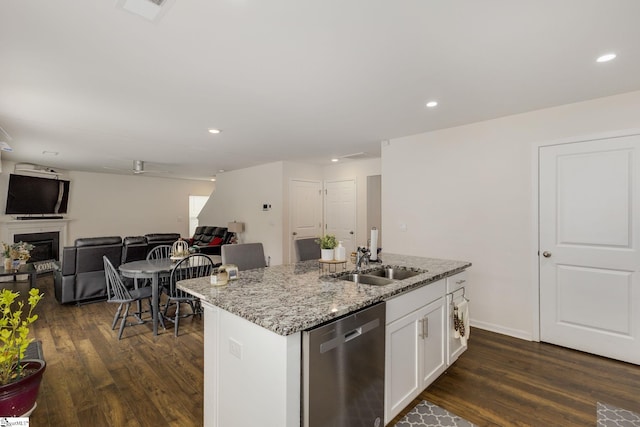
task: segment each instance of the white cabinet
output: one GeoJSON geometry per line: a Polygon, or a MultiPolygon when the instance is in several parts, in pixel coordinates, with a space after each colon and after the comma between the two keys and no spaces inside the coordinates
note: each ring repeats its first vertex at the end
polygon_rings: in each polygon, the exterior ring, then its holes
{"type": "Polygon", "coordinates": [[[387,301],[385,388],[385,425],[392,419],[446,369],[445,350],[446,335],[445,302],[445,281],[441,280],[387,301]]]}

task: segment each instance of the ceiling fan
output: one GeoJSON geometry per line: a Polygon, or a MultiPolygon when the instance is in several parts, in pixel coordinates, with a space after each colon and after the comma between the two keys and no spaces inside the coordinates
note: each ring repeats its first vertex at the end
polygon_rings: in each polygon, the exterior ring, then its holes
{"type": "Polygon", "coordinates": [[[130,172],[134,174],[138,175],[146,173],[170,173],[168,170],[145,169],[145,162],[141,160],[133,160],[133,164],[132,169],[122,169],[107,167],[106,166],[103,168],[107,169],[130,172]]]}

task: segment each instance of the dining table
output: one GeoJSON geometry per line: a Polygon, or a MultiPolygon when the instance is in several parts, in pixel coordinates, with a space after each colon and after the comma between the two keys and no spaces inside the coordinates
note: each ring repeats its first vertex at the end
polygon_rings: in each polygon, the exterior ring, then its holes
{"type": "Polygon", "coordinates": [[[155,337],[158,333],[159,309],[159,286],[160,278],[169,276],[172,269],[176,266],[175,262],[167,258],[162,259],[141,260],[124,263],[119,266],[119,270],[122,276],[136,280],[139,279],[151,279],[152,291],[152,311],[153,333],[155,337]]]}

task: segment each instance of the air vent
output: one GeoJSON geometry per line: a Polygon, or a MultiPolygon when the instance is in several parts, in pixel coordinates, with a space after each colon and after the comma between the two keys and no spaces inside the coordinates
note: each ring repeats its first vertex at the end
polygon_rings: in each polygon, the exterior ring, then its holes
{"type": "Polygon", "coordinates": [[[339,157],[342,159],[350,159],[354,160],[370,158],[374,157],[365,152],[357,152],[359,153],[355,153],[346,155],[339,157]]]}

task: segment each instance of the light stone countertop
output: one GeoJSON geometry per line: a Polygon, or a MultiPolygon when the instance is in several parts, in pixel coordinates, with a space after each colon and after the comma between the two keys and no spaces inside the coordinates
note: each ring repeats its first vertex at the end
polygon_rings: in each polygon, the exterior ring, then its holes
{"type": "MultiPolygon", "coordinates": [[[[185,280],[178,282],[178,288],[197,296],[204,302],[223,309],[280,335],[289,335],[318,325],[381,301],[387,300],[396,295],[428,284],[461,271],[472,265],[468,262],[382,253],[380,257],[383,263],[372,263],[367,267],[362,267],[362,273],[383,266],[401,267],[424,272],[418,275],[383,286],[357,284],[335,278],[343,272],[335,273],[320,272],[318,260],[300,262],[295,264],[276,266],[239,272],[239,279],[224,286],[211,286],[209,277],[185,280]]],[[[347,260],[347,272],[354,271],[356,266],[347,260]]]]}

